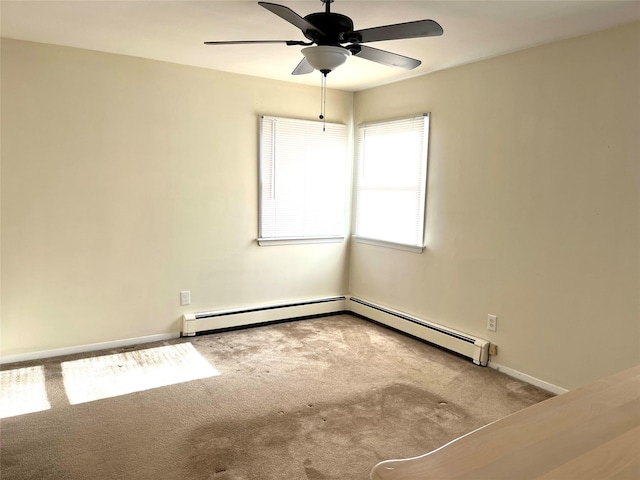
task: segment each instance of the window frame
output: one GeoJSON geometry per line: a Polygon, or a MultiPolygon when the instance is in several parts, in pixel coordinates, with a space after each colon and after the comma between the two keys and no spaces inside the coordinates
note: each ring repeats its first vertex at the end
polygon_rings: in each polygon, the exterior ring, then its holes
{"type": "MultiPolygon", "coordinates": [[[[268,115],[260,115],[258,119],[259,123],[259,150],[258,159],[259,173],[258,204],[258,235],[256,240],[259,246],[305,244],[338,243],[345,240],[345,213],[348,203],[347,189],[349,180],[348,171],[351,161],[348,149],[348,140],[349,130],[346,124],[326,122],[268,115]],[[269,167],[263,160],[265,151],[264,130],[264,120],[286,121],[316,126],[322,135],[327,135],[325,128],[341,127],[344,140],[343,174],[341,188],[342,194],[342,208],[340,212],[340,234],[317,235],[298,235],[264,236],[265,228],[265,218],[263,194],[267,174],[265,170],[269,167]]],[[[275,157],[274,159],[272,153],[273,171],[278,168],[275,157]]],[[[273,133],[274,139],[276,134],[275,129],[273,133]]]]}
{"type": "MultiPolygon", "coordinates": [[[[397,249],[417,253],[423,253],[425,246],[426,211],[429,152],[429,145],[431,112],[412,115],[403,117],[359,124],[356,128],[355,137],[356,153],[355,162],[353,197],[353,232],[352,239],[357,242],[371,245],[397,249]],[[367,131],[364,130],[368,127],[392,124],[396,122],[418,119],[422,117],[424,121],[423,128],[422,163],[419,182],[420,187],[419,210],[415,218],[419,221],[419,240],[418,244],[398,242],[358,234],[358,224],[359,206],[362,202],[361,195],[361,179],[363,164],[363,140],[361,136],[367,131]]],[[[393,186],[388,188],[393,191],[393,186]]],[[[397,191],[402,190],[397,187],[397,191]]]]}

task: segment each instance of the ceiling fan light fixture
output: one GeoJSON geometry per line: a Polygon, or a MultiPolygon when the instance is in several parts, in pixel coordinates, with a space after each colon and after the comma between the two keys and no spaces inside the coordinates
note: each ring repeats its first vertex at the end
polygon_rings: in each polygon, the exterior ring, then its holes
{"type": "Polygon", "coordinates": [[[351,55],[351,52],[343,47],[335,46],[320,45],[302,49],[302,53],[310,65],[315,69],[324,73],[328,73],[346,62],[347,58],[351,55]]]}

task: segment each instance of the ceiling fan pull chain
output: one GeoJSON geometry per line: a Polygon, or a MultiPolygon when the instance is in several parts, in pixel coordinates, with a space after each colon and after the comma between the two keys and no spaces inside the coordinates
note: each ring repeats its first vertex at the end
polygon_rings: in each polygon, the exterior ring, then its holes
{"type": "Polygon", "coordinates": [[[319,116],[319,119],[323,120],[323,132],[326,131],[326,122],[325,118],[326,106],[326,84],[327,72],[323,71],[321,79],[321,112],[319,116]]]}

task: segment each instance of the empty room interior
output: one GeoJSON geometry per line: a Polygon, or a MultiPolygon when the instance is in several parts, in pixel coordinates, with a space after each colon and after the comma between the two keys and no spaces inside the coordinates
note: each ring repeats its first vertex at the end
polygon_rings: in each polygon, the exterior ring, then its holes
{"type": "MultiPolygon", "coordinates": [[[[3,372],[38,366],[60,356],[143,350],[145,344],[207,346],[210,366],[223,380],[225,360],[215,361],[216,349],[224,350],[225,340],[263,329],[351,321],[409,339],[467,366],[472,375],[489,374],[559,397],[640,364],[640,2],[359,2],[337,0],[329,7],[362,23],[369,7],[375,12],[368,27],[414,20],[414,9],[442,24],[443,36],[410,40],[432,49],[479,45],[475,56],[461,57],[457,64],[420,58],[427,71],[388,78],[386,68],[355,57],[325,76],[327,88],[322,104],[321,74],[316,71],[301,78],[288,78],[300,57],[299,48],[282,45],[210,46],[203,41],[296,37],[295,29],[254,2],[3,2],[1,52],[1,287],[0,350],[3,372]],[[331,241],[260,242],[264,117],[318,122],[321,110],[327,124],[344,126],[346,164],[340,208],[340,234],[331,241]],[[421,237],[417,251],[358,237],[357,184],[361,126],[428,114],[428,158],[421,209],[421,237]],[[492,30],[471,39],[463,27],[486,8],[499,26],[502,3],[506,19],[518,3],[526,15],[536,15],[536,4],[556,5],[557,10],[539,15],[531,30],[550,28],[569,4],[593,4],[603,23],[488,54],[479,47],[516,29],[492,30]],[[141,14],[159,23],[161,3],[176,23],[140,32],[136,41],[109,37],[133,29],[141,14]],[[189,34],[197,55],[224,56],[224,66],[207,67],[187,51],[183,62],[173,57],[189,34]],[[201,28],[188,33],[181,8],[197,19],[216,17],[220,30],[201,28]],[[144,53],[157,36],[175,37],[176,46],[157,58],[144,53]],[[233,32],[237,11],[260,15],[248,31],[233,32]],[[447,353],[450,338],[468,341],[471,354],[447,353]],[[362,63],[373,79],[349,84],[351,72],[362,63]],[[54,30],[47,18],[69,21],[54,30]]],[[[38,415],[53,414],[56,394],[74,408],[67,382],[67,394],[49,387],[50,410],[3,418],[3,437],[38,415]]],[[[325,8],[320,2],[282,2],[302,15],[325,8]]],[[[409,57],[421,55],[398,40],[377,45],[409,57]]],[[[261,478],[222,469],[207,475],[182,478],[261,478]]],[[[308,465],[301,479],[337,479],[308,465]]],[[[32,470],[29,478],[81,478],[32,470]]],[[[263,356],[276,349],[275,334],[258,348],[263,356]]],[[[155,478],[147,470],[124,478],[155,478]]],[[[394,356],[387,344],[379,351],[394,356]]],[[[561,18],[567,25],[581,21],[561,18]]]]}

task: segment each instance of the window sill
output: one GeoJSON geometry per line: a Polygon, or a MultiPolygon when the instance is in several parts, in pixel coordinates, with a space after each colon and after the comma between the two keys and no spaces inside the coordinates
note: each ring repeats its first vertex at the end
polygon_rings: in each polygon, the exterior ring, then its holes
{"type": "Polygon", "coordinates": [[[258,238],[257,241],[258,245],[262,246],[283,245],[306,244],[335,243],[339,243],[344,240],[344,236],[327,236],[325,237],[301,237],[279,238],[258,238]]]}
{"type": "Polygon", "coordinates": [[[416,253],[422,253],[424,249],[424,246],[412,245],[398,243],[375,239],[368,238],[364,237],[352,236],[353,240],[357,242],[371,245],[397,249],[411,252],[416,253]]]}

